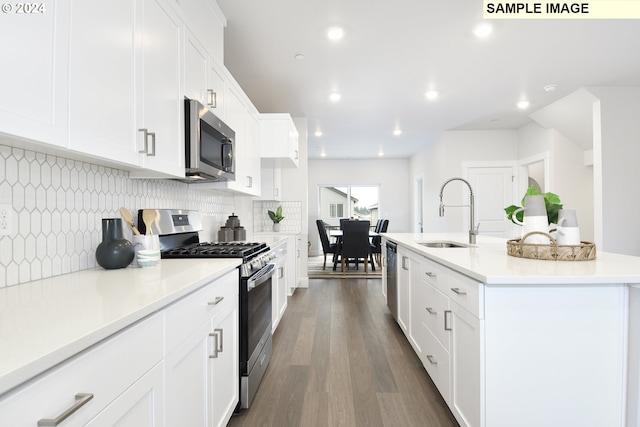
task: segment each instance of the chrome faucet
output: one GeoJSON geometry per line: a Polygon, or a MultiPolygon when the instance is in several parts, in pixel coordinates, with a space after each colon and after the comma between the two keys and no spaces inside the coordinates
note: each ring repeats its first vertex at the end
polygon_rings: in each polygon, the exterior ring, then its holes
{"type": "Polygon", "coordinates": [[[473,190],[470,184],[467,180],[458,177],[454,177],[449,179],[443,183],[442,188],[441,186],[439,197],[440,197],[439,214],[440,217],[444,217],[445,207],[443,203],[443,192],[446,185],[452,181],[456,181],[456,180],[464,182],[469,188],[470,194],[470,201],[469,205],[449,205],[449,207],[470,207],[470,218],[469,241],[470,244],[476,244],[476,236],[478,233],[479,227],[479,223],[474,229],[474,197],[473,190]]]}

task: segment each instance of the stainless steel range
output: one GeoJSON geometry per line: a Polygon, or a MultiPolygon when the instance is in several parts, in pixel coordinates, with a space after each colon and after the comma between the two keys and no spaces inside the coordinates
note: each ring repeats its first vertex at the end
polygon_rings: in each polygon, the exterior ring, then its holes
{"type": "MultiPolygon", "coordinates": [[[[242,263],[239,269],[240,284],[239,295],[239,324],[240,338],[239,342],[240,394],[240,408],[249,408],[271,358],[272,346],[271,324],[272,314],[272,277],[275,271],[275,266],[271,261],[276,257],[266,243],[250,242],[199,242],[199,231],[203,230],[199,212],[186,210],[171,210],[161,209],[156,211],[156,217],[151,227],[152,233],[159,235],[162,258],[242,258],[242,263]]],[[[140,209],[138,222],[141,233],[146,232],[140,209]]]]}

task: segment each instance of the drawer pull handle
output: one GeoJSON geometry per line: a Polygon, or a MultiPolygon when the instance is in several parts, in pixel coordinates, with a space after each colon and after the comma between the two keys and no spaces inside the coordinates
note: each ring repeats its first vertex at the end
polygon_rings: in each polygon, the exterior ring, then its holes
{"type": "Polygon", "coordinates": [[[451,314],[451,310],[445,310],[444,313],[444,330],[447,331],[451,331],[452,329],[449,324],[449,317],[451,314]]]}
{"type": "Polygon", "coordinates": [[[214,353],[208,357],[211,358],[218,358],[219,348],[218,349],[219,343],[218,336],[217,332],[213,332],[215,333],[210,333],[209,336],[213,337],[214,341],[214,346],[213,344],[214,353]]]}
{"type": "Polygon", "coordinates": [[[437,365],[438,363],[433,355],[427,355],[426,357],[431,364],[433,365],[437,365]]]}
{"type": "Polygon", "coordinates": [[[214,333],[219,333],[219,338],[220,336],[219,343],[219,352],[223,352],[223,341],[224,343],[223,336],[223,329],[221,328],[216,328],[215,330],[214,328],[214,333]]]}
{"type": "Polygon", "coordinates": [[[460,288],[451,288],[451,290],[455,293],[459,295],[465,295],[468,294],[464,291],[460,290],[460,288]]]}
{"type": "Polygon", "coordinates": [[[218,296],[220,297],[216,297],[214,301],[210,302],[208,302],[208,305],[214,305],[214,306],[220,303],[224,298],[225,297],[218,296]]]}
{"type": "Polygon", "coordinates": [[[437,314],[437,310],[436,312],[432,307],[426,307],[426,309],[429,313],[433,315],[437,314]]]}
{"type": "Polygon", "coordinates": [[[436,278],[437,276],[437,274],[432,272],[425,272],[426,275],[432,278],[436,278]]]}
{"type": "Polygon", "coordinates": [[[89,393],[79,393],[75,395],[76,402],[68,409],[62,413],[57,417],[53,419],[40,419],[37,424],[39,427],[46,426],[44,427],[56,426],[60,425],[62,422],[78,410],[92,399],[93,399],[94,395],[89,393]]]}

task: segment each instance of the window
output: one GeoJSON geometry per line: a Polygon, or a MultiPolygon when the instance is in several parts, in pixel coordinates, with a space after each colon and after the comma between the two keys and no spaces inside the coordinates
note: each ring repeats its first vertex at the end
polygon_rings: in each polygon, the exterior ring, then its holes
{"type": "Polygon", "coordinates": [[[339,203],[341,204],[332,203],[331,205],[330,203],[330,218],[334,219],[338,218],[336,219],[344,218],[344,204],[339,203]]]}
{"type": "Polygon", "coordinates": [[[364,220],[369,220],[374,226],[378,218],[378,201],[379,185],[349,185],[343,186],[321,185],[318,187],[319,209],[319,218],[323,220],[329,228],[339,228],[339,219],[344,218],[356,218],[364,220]]]}

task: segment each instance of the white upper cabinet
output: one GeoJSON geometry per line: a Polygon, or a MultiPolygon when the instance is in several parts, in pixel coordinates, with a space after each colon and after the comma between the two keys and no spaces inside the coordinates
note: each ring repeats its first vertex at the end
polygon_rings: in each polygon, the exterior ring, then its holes
{"type": "Polygon", "coordinates": [[[72,0],[70,69],[70,148],[86,154],[129,165],[144,168],[131,176],[158,177],[184,176],[184,166],[180,63],[181,65],[182,24],[171,8],[163,0],[144,0],[136,6],[125,0],[118,0],[109,2],[72,0]]]}
{"type": "Polygon", "coordinates": [[[224,70],[207,51],[195,36],[190,31],[186,31],[185,39],[184,68],[184,96],[188,98],[197,100],[207,107],[218,117],[222,120],[225,121],[224,106],[225,90],[226,80],[224,70]]]}
{"type": "Polygon", "coordinates": [[[9,134],[63,147],[67,145],[68,81],[67,77],[69,30],[68,24],[69,2],[62,0],[48,0],[35,3],[6,3],[12,12],[3,13],[0,29],[0,50],[4,64],[0,81],[0,131],[9,134]],[[31,13],[24,13],[27,9],[31,13]]]}
{"type": "Polygon", "coordinates": [[[278,113],[278,114],[260,114],[260,124],[261,142],[260,151],[262,159],[270,159],[274,161],[277,167],[298,167],[298,159],[299,155],[298,146],[298,132],[290,115],[278,113]]]}
{"type": "Polygon", "coordinates": [[[226,25],[226,20],[220,8],[215,0],[174,0],[180,7],[186,25],[200,42],[217,63],[222,64],[224,60],[223,51],[223,32],[226,25]]]}

